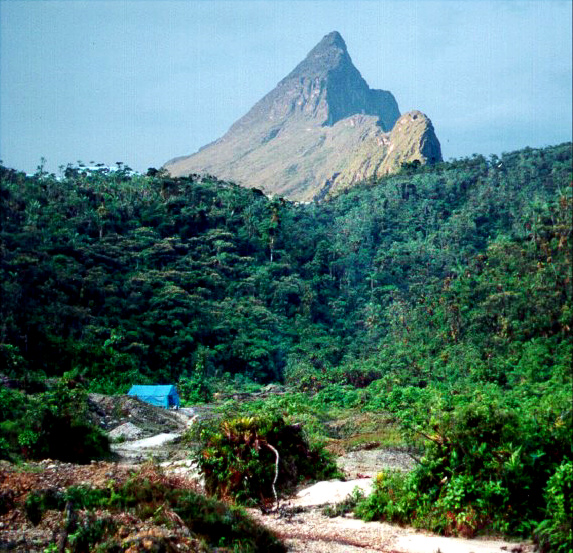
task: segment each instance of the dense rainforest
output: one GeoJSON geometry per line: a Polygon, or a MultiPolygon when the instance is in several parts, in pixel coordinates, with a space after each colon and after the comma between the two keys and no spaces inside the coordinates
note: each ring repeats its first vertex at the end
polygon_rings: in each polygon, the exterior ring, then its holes
{"type": "MultiPolygon", "coordinates": [[[[390,411],[411,435],[425,435],[428,441],[427,462],[407,481],[386,480],[361,510],[365,517],[396,520],[456,533],[493,524],[498,530],[528,533],[550,512],[559,513],[538,531],[547,544],[570,522],[572,474],[571,461],[571,300],[572,160],[571,143],[540,149],[527,149],[488,158],[478,155],[429,167],[405,165],[399,174],[359,185],[320,203],[296,204],[207,176],[172,178],[155,168],[140,176],[119,162],[115,169],[68,165],[58,177],[39,167],[34,176],[0,167],[0,372],[29,392],[45,390],[46,379],[64,377],[93,392],[124,393],[132,383],[177,383],[185,400],[207,400],[212,383],[285,382],[301,392],[319,394],[366,409],[390,411]]],[[[1,401],[15,412],[22,400],[3,388],[1,401]]]]}
{"type": "MultiPolygon", "coordinates": [[[[468,376],[481,381],[506,382],[523,359],[560,355],[571,316],[569,270],[571,148],[569,144],[540,150],[530,149],[488,159],[478,156],[428,168],[406,167],[400,175],[359,186],[321,204],[298,205],[209,177],[169,178],[154,170],[137,176],[121,163],[115,171],[68,166],[59,179],[41,169],[32,177],[2,167],[0,196],[1,286],[0,358],[6,377],[59,376],[71,370],[88,381],[93,391],[123,392],[133,382],[175,382],[184,377],[202,379],[230,374],[260,381],[321,378],[325,373],[355,368],[359,382],[402,368],[412,382],[468,376]]],[[[537,367],[535,378],[547,377],[547,367],[537,367]]]]}

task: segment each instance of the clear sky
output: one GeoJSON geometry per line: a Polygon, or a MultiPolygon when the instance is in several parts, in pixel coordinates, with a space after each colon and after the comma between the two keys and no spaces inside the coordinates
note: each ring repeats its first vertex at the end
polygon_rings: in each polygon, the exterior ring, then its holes
{"type": "Polygon", "coordinates": [[[343,35],[354,63],[370,86],[392,91],[402,112],[418,108],[432,119],[445,159],[478,153],[486,155],[517,149],[555,144],[572,140],[572,0],[194,0],[87,0],[0,0],[0,157],[5,165],[32,173],[44,156],[51,172],[68,163],[122,161],[138,171],[160,166],[172,157],[189,154],[218,137],[296,66],[324,35],[336,29],[343,35]]]}

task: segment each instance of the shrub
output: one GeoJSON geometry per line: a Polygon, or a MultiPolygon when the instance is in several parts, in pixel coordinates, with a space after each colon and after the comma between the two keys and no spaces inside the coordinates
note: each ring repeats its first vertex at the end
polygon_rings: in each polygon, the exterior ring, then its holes
{"type": "Polygon", "coordinates": [[[573,463],[569,460],[565,460],[550,478],[545,489],[546,509],[546,518],[536,528],[534,532],[535,541],[537,542],[542,553],[548,552],[569,553],[573,552],[573,536],[572,532],[573,520],[573,463]]]}
{"type": "Polygon", "coordinates": [[[25,411],[25,394],[16,390],[12,390],[0,385],[0,422],[21,417],[25,411]]]}
{"type": "Polygon", "coordinates": [[[337,384],[328,384],[312,397],[313,404],[322,407],[332,406],[348,408],[357,407],[360,402],[360,396],[359,391],[351,386],[344,386],[337,384]]]}
{"type": "Polygon", "coordinates": [[[408,477],[402,473],[390,471],[385,473],[379,473],[375,480],[373,493],[358,502],[355,511],[358,516],[363,519],[368,521],[377,520],[382,520],[399,523],[404,523],[408,521],[413,510],[409,500],[411,499],[407,493],[408,477]]]}
{"type": "Polygon", "coordinates": [[[191,405],[211,401],[212,397],[212,390],[207,380],[201,375],[194,375],[191,377],[181,377],[178,382],[177,387],[182,405],[191,405]]]}
{"type": "Polygon", "coordinates": [[[108,438],[102,430],[91,423],[87,410],[87,397],[85,391],[79,388],[69,387],[67,381],[61,380],[53,389],[32,395],[0,388],[0,449],[0,458],[16,460],[20,457],[35,459],[49,458],[78,463],[88,463],[93,459],[99,459],[109,455],[109,445],[108,438]]]}
{"type": "Polygon", "coordinates": [[[300,425],[287,425],[282,417],[275,415],[254,417],[229,418],[201,427],[198,432],[202,444],[196,456],[200,469],[204,475],[208,491],[220,497],[230,497],[242,503],[257,503],[263,505],[274,497],[273,484],[275,477],[276,450],[279,456],[278,476],[275,488],[284,493],[294,488],[302,478],[326,478],[338,475],[338,471],[334,462],[321,447],[308,445],[300,425]]]}
{"type": "Polygon", "coordinates": [[[387,399],[409,435],[417,434],[426,437],[425,454],[420,463],[410,475],[385,478],[377,483],[374,493],[357,507],[358,515],[368,519],[381,519],[407,523],[444,533],[469,537],[485,528],[513,534],[529,535],[537,523],[545,517],[544,504],[551,515],[538,529],[539,540],[563,539],[563,530],[570,521],[570,504],[558,498],[571,497],[567,468],[556,469],[570,450],[570,408],[565,397],[553,390],[549,396],[529,398],[523,391],[503,392],[493,384],[459,395],[429,389],[417,395],[394,392],[387,399]],[[407,394],[413,401],[407,406],[403,401],[407,394]]]}
{"type": "Polygon", "coordinates": [[[105,457],[109,452],[109,440],[103,431],[89,422],[87,415],[86,393],[80,389],[70,390],[64,384],[60,384],[55,390],[38,395],[29,399],[28,414],[24,423],[24,427],[18,438],[24,456],[33,459],[49,458],[62,460],[67,462],[88,463],[93,459],[105,457]]]}
{"type": "MultiPolygon", "coordinates": [[[[86,551],[119,551],[113,538],[118,526],[108,514],[102,514],[101,509],[113,513],[129,511],[131,521],[135,517],[142,521],[148,521],[154,524],[172,524],[174,520],[180,520],[187,528],[191,539],[200,540],[203,545],[200,551],[216,551],[223,540],[234,551],[282,553],[286,550],[283,544],[268,530],[251,519],[243,510],[203,496],[190,489],[183,489],[153,468],[148,467],[124,483],[112,483],[106,488],[101,489],[84,486],[73,486],[64,491],[50,489],[29,493],[25,503],[25,510],[28,517],[34,524],[38,524],[46,510],[53,509],[61,511],[65,509],[88,510],[74,528],[66,528],[70,531],[67,547],[71,553],[86,551]]],[[[167,550],[164,543],[157,543],[158,550],[167,550]]]]}

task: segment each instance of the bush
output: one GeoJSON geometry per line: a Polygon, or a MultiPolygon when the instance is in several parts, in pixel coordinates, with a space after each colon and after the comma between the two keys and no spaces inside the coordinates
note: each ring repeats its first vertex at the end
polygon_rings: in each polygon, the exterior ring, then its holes
{"type": "Polygon", "coordinates": [[[103,431],[89,422],[87,415],[87,401],[85,392],[80,389],[68,389],[65,383],[60,383],[54,390],[30,398],[29,410],[24,429],[18,438],[25,457],[35,459],[50,458],[68,462],[88,463],[93,459],[105,457],[109,452],[109,440],[103,431]]]}
{"type": "Polygon", "coordinates": [[[104,432],[90,422],[87,411],[87,397],[84,390],[69,386],[67,382],[62,380],[52,390],[32,395],[0,388],[0,412],[2,413],[0,423],[0,458],[16,460],[20,457],[31,459],[51,458],[69,462],[88,463],[93,459],[105,458],[109,453],[109,441],[104,432]]]}
{"type": "Polygon", "coordinates": [[[357,407],[360,402],[360,395],[359,391],[351,386],[344,386],[337,384],[328,384],[313,396],[312,400],[313,404],[318,406],[325,407],[329,406],[347,408],[357,407]]]}
{"type": "Polygon", "coordinates": [[[548,481],[545,491],[546,507],[546,517],[537,527],[534,532],[534,537],[542,553],[548,552],[569,553],[573,552],[573,535],[572,531],[573,521],[573,464],[570,459],[562,463],[548,481]]]}
{"type": "MultiPolygon", "coordinates": [[[[508,392],[491,385],[459,395],[429,389],[418,395],[404,394],[414,400],[401,414],[406,433],[422,435],[426,438],[425,454],[417,468],[408,476],[394,475],[379,480],[373,494],[358,506],[357,513],[367,519],[381,519],[410,524],[443,533],[470,537],[482,529],[487,529],[528,536],[536,524],[545,517],[545,510],[552,515],[538,529],[540,543],[549,540],[551,536],[563,536],[563,530],[571,519],[571,508],[564,498],[571,497],[568,462],[555,472],[570,448],[570,408],[565,397],[554,391],[547,397],[526,398],[523,391],[508,392]]],[[[388,402],[396,406],[395,414],[399,417],[403,400],[396,401],[401,394],[394,391],[388,402]]]]}
{"type": "Polygon", "coordinates": [[[187,405],[191,405],[208,402],[212,400],[212,390],[207,380],[200,375],[195,375],[191,377],[181,377],[178,382],[177,387],[180,399],[183,406],[187,405]]]}
{"type": "Polygon", "coordinates": [[[355,511],[358,516],[363,519],[368,521],[377,520],[383,520],[398,523],[404,523],[409,521],[412,510],[407,492],[408,477],[399,472],[391,472],[378,474],[375,480],[373,493],[358,502],[355,511]]]}
{"type": "Polygon", "coordinates": [[[287,425],[282,417],[275,415],[254,417],[228,418],[209,425],[205,424],[198,431],[201,444],[196,456],[200,469],[204,475],[208,492],[221,497],[228,497],[247,504],[257,503],[263,506],[274,498],[273,483],[275,476],[276,450],[279,456],[279,464],[276,488],[279,492],[286,493],[297,485],[301,479],[307,478],[316,479],[333,477],[339,474],[334,462],[321,447],[308,445],[300,425],[287,425]]]}
{"type": "MultiPolygon", "coordinates": [[[[192,490],[178,487],[176,483],[152,468],[147,467],[123,484],[112,483],[106,488],[101,489],[84,486],[73,486],[64,491],[51,489],[29,493],[25,503],[25,510],[30,521],[37,525],[46,511],[71,509],[87,511],[75,528],[66,528],[70,531],[67,547],[71,553],[86,551],[120,551],[112,540],[118,526],[103,510],[113,513],[130,511],[130,520],[148,521],[154,524],[172,524],[174,520],[180,520],[187,528],[191,539],[198,540],[202,543],[201,551],[216,551],[223,540],[233,551],[282,553],[286,550],[282,543],[268,530],[251,519],[243,510],[203,496],[192,490]]],[[[172,550],[164,543],[157,543],[158,550],[172,550]]]]}
{"type": "Polygon", "coordinates": [[[26,403],[25,399],[25,395],[21,392],[0,386],[0,422],[21,417],[25,412],[25,407],[26,403]]]}

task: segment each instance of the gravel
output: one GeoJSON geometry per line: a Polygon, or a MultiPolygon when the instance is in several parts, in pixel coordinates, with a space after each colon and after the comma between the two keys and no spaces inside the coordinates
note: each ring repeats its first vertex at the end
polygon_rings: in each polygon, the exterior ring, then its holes
{"type": "Polygon", "coordinates": [[[337,466],[350,478],[374,477],[380,472],[387,470],[392,470],[409,471],[414,468],[415,462],[407,452],[399,450],[379,449],[377,450],[362,450],[349,452],[337,459],[337,466]]]}
{"type": "Polygon", "coordinates": [[[249,510],[251,515],[276,533],[287,543],[288,551],[304,553],[372,553],[381,551],[387,553],[478,553],[532,553],[534,549],[531,543],[515,543],[492,539],[468,539],[438,536],[430,533],[417,531],[411,528],[394,525],[384,522],[366,522],[356,519],[351,516],[328,518],[316,510],[300,512],[288,517],[279,517],[275,515],[262,515],[260,511],[249,510]]]}
{"type": "Polygon", "coordinates": [[[129,421],[115,428],[108,434],[110,439],[115,440],[120,439],[131,440],[135,440],[141,438],[143,434],[143,430],[129,421]]]}

